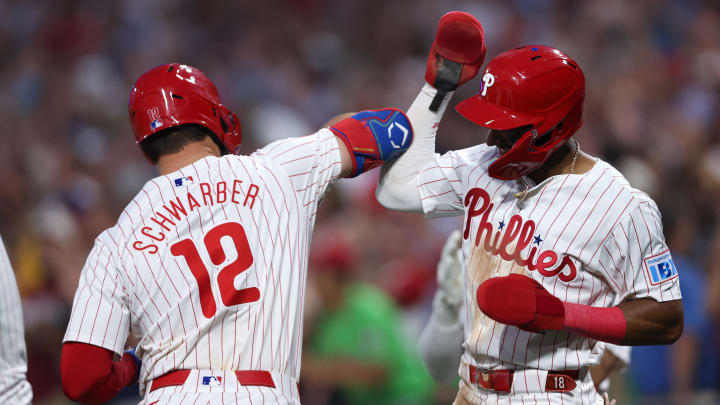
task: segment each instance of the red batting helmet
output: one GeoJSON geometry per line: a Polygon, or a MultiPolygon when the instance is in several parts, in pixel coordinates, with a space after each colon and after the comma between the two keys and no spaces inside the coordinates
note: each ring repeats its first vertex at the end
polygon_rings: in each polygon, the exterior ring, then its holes
{"type": "Polygon", "coordinates": [[[547,46],[529,45],[505,52],[492,59],[485,70],[480,92],[474,96],[459,103],[456,108],[463,117],[480,126],[496,130],[505,130],[528,126],[532,127],[519,138],[512,148],[489,166],[488,171],[491,176],[506,180],[518,178],[540,167],[554,151],[575,133],[582,124],[582,113],[585,91],[585,81],[583,73],[576,62],[559,50],[547,46]]]}
{"type": "Polygon", "coordinates": [[[138,143],[158,132],[171,127],[189,124],[196,124],[204,127],[212,133],[213,139],[224,153],[236,153],[241,143],[241,130],[240,123],[236,115],[222,105],[216,86],[198,69],[187,65],[173,63],[158,66],[149,70],[139,77],[130,91],[129,102],[129,115],[132,128],[138,143]]]}

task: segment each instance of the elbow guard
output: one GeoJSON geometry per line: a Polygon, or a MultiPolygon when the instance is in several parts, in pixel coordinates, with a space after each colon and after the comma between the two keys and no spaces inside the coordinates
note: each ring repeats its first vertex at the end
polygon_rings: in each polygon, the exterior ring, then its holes
{"type": "Polygon", "coordinates": [[[410,145],[413,138],[413,132],[411,124],[405,113],[400,110],[392,108],[362,111],[333,125],[329,129],[343,141],[353,158],[353,169],[349,177],[353,177],[380,165],[385,161],[399,157],[410,145]]]}

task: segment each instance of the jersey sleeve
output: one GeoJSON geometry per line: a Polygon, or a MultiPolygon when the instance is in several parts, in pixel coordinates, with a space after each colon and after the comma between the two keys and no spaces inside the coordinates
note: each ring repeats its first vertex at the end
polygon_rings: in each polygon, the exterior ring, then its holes
{"type": "Polygon", "coordinates": [[[322,129],[313,135],[276,141],[259,150],[255,154],[264,156],[284,169],[301,201],[307,206],[315,207],[326,191],[329,184],[340,176],[341,170],[341,158],[338,141],[333,133],[327,129],[322,129]]]}
{"type": "Polygon", "coordinates": [[[456,169],[460,165],[458,156],[456,152],[451,151],[441,156],[436,154],[435,159],[424,166],[419,172],[417,178],[417,183],[423,209],[426,216],[430,218],[446,216],[454,216],[464,212],[463,200],[463,194],[461,188],[461,183],[456,169]]]}
{"type": "Polygon", "coordinates": [[[79,283],[74,299],[71,316],[63,342],[69,341],[86,343],[101,347],[122,355],[124,347],[129,331],[130,316],[125,297],[125,290],[120,272],[117,266],[115,253],[105,244],[97,240],[88,257],[80,276],[79,283]]]}
{"type": "Polygon", "coordinates": [[[600,263],[602,270],[610,285],[617,293],[617,304],[627,299],[651,298],[659,302],[681,299],[678,272],[669,249],[666,245],[662,229],[661,218],[656,205],[650,200],[644,200],[618,222],[601,248],[600,263]]]}

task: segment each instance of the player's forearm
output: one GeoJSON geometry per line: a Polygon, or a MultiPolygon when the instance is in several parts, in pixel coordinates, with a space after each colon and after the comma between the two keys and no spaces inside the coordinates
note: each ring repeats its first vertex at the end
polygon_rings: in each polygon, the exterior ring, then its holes
{"type": "Polygon", "coordinates": [[[684,324],[683,317],[683,308],[681,300],[658,302],[651,299],[638,299],[640,300],[627,301],[617,305],[623,312],[627,321],[626,333],[621,344],[626,345],[653,345],[672,344],[681,336],[684,324]]]}
{"type": "Polygon", "coordinates": [[[74,401],[91,404],[102,404],[112,399],[121,390],[126,386],[132,384],[137,379],[137,366],[131,355],[125,354],[119,361],[113,362],[113,351],[85,343],[69,342],[63,345],[61,356],[61,374],[63,390],[67,397],[74,401]]]}
{"type": "Polygon", "coordinates": [[[438,111],[434,112],[428,109],[438,90],[426,83],[420,93],[406,112],[414,129],[414,139],[407,151],[396,160],[385,162],[381,168],[380,177],[376,191],[377,200],[386,208],[394,210],[417,212],[421,212],[422,208],[417,183],[417,176],[420,169],[435,158],[435,139],[438,125],[453,93],[446,95],[438,111]]]}
{"type": "Polygon", "coordinates": [[[626,345],[640,345],[671,344],[679,338],[682,332],[683,324],[682,301],[657,302],[651,299],[641,299],[625,302],[613,308],[599,308],[586,305],[563,302],[564,312],[563,329],[598,340],[611,343],[626,345]]]}

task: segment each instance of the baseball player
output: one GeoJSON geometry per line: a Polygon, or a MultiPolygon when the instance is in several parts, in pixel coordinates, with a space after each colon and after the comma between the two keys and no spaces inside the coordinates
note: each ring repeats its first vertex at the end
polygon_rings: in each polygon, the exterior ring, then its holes
{"type": "Polygon", "coordinates": [[[455,404],[602,403],[587,369],[600,361],[605,342],[627,345],[670,344],[682,333],[683,313],[677,271],[665,242],[656,204],[645,194],[630,187],[624,177],[610,165],[581,151],[573,135],[581,127],[585,82],[580,65],[558,49],[539,45],[523,46],[497,55],[485,68],[479,93],[457,105],[457,112],[475,124],[490,129],[484,144],[440,155],[434,153],[435,132],[453,89],[473,77],[485,58],[481,25],[469,14],[453,12],[443,17],[429,57],[426,84],[408,111],[416,136],[409,150],[398,159],[383,166],[376,194],[383,206],[397,210],[423,212],[428,216],[464,215],[463,252],[465,293],[464,348],[460,369],[461,381],[455,404]]]}
{"type": "Polygon", "coordinates": [[[405,114],[394,109],[359,112],[309,136],[277,141],[248,156],[234,156],[242,140],[238,117],[222,105],[214,84],[196,67],[168,63],[145,72],[130,91],[129,116],[135,137],[147,159],[156,166],[159,176],[148,181],[123,211],[116,225],[99,234],[83,268],[62,350],[61,369],[64,391],[71,399],[91,403],[105,402],[127,385],[138,380],[143,404],[221,403],[299,404],[297,384],[300,367],[303,307],[309,246],[317,208],[330,183],[341,177],[356,176],[405,150],[412,140],[412,129],[405,114]],[[140,341],[135,349],[122,353],[129,331],[140,341]]]}
{"type": "Polygon", "coordinates": [[[32,400],[32,389],[26,378],[27,368],[27,358],[24,335],[22,309],[16,281],[12,267],[3,243],[0,237],[0,342],[2,346],[0,353],[0,404],[30,404],[32,400]]]}

